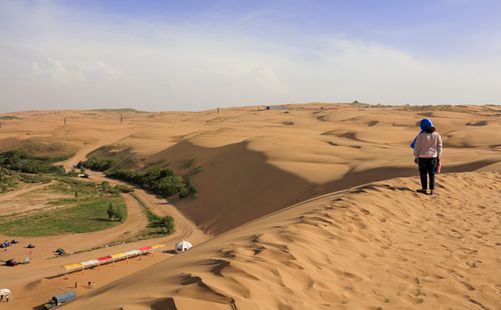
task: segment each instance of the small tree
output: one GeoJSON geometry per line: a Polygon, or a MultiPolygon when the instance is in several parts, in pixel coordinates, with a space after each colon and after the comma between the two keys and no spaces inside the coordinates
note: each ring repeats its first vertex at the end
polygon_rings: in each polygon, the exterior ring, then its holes
{"type": "Polygon", "coordinates": [[[78,197],[78,191],[75,191],[74,196],[76,200],[78,197]]]}
{"type": "Polygon", "coordinates": [[[103,191],[108,192],[110,188],[109,184],[110,183],[106,181],[102,181],[101,186],[101,187],[103,191]]]}
{"type": "Polygon", "coordinates": [[[117,221],[121,221],[123,220],[123,216],[121,210],[118,208],[114,208],[111,202],[110,201],[107,211],[108,217],[110,221],[114,221],[113,220],[117,221]]]}
{"type": "Polygon", "coordinates": [[[110,201],[107,212],[109,220],[111,221],[113,219],[114,215],[114,210],[111,202],[110,201]]]}

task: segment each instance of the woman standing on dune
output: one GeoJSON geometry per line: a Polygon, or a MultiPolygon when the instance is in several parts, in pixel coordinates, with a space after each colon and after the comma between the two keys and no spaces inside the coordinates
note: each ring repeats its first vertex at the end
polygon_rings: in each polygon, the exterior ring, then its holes
{"type": "Polygon", "coordinates": [[[433,126],[431,120],[427,119],[422,119],[420,123],[421,132],[416,137],[412,143],[411,146],[414,150],[415,163],[418,164],[420,175],[422,188],[416,191],[427,195],[428,183],[428,175],[429,177],[429,183],[430,195],[434,195],[435,183],[435,174],[440,163],[440,158],[442,151],[442,139],[440,135],[433,126]]]}

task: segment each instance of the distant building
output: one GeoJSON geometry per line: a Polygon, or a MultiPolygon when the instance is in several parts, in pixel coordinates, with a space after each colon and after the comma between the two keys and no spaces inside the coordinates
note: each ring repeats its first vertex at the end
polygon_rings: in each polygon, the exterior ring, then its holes
{"type": "Polygon", "coordinates": [[[273,105],[271,106],[265,106],[265,110],[286,110],[288,109],[287,106],[281,105],[273,105]]]}

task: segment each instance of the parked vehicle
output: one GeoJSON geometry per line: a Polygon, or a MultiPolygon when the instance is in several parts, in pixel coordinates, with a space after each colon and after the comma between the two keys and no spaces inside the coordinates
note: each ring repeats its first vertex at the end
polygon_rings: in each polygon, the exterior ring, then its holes
{"type": "Polygon", "coordinates": [[[14,244],[20,243],[19,242],[19,241],[14,239],[15,240],[13,240],[9,243],[14,244]]]}
{"type": "Polygon", "coordinates": [[[48,303],[44,305],[44,308],[48,310],[61,305],[62,304],[72,300],[76,298],[76,293],[72,291],[70,291],[60,295],[54,296],[51,299],[48,303]]]}
{"type": "Polygon", "coordinates": [[[79,177],[82,178],[90,178],[90,175],[86,173],[80,173],[76,175],[79,177]]]}
{"type": "Polygon", "coordinates": [[[6,261],[5,264],[6,266],[10,266],[13,267],[19,264],[19,262],[18,262],[14,259],[10,259],[6,261]]]}
{"type": "Polygon", "coordinates": [[[65,250],[61,248],[57,248],[59,249],[56,249],[55,253],[61,256],[65,254],[66,254],[65,250]]]}
{"type": "Polygon", "coordinates": [[[34,245],[30,243],[25,247],[28,248],[35,248],[35,245],[34,245]]]}

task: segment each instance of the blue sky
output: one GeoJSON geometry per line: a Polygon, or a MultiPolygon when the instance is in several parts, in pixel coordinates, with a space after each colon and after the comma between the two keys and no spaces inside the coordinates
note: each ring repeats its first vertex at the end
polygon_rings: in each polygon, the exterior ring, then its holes
{"type": "Polygon", "coordinates": [[[0,112],[34,109],[117,107],[132,107],[148,110],[198,110],[216,107],[314,101],[340,102],[357,100],[372,103],[401,104],[466,104],[501,103],[501,40],[501,2],[476,0],[370,1],[318,1],[314,0],[266,1],[191,1],[14,1],[6,0],[0,2],[0,112]]]}

